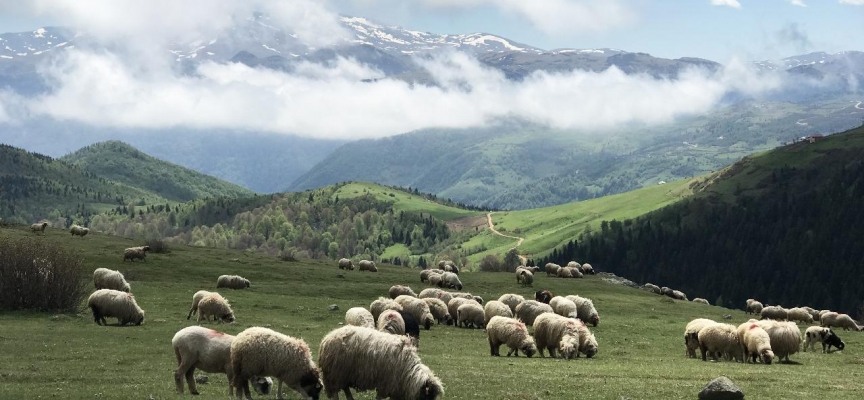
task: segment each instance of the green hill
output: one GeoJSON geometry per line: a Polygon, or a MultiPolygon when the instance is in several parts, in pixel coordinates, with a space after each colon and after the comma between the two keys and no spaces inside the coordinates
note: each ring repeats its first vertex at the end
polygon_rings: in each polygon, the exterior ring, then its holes
{"type": "Polygon", "coordinates": [[[61,159],[86,171],[102,177],[150,191],[170,201],[182,202],[205,197],[240,197],[252,195],[252,191],[216,178],[150,156],[125,143],[117,141],[109,141],[90,145],[63,157],[61,159]]]}
{"type": "MultiPolygon", "coordinates": [[[[83,303],[79,314],[0,312],[0,333],[5,349],[0,354],[0,398],[20,398],[22,393],[33,398],[91,399],[95,397],[125,399],[177,399],[173,377],[176,361],[170,342],[175,332],[196,322],[186,320],[192,296],[197,290],[214,290],[217,277],[222,274],[239,274],[251,280],[251,289],[235,291],[219,290],[231,303],[237,319],[235,324],[201,323],[207,327],[235,335],[250,326],[263,326],[306,340],[317,363],[320,341],[328,331],[342,326],[346,309],[357,306],[366,307],[395,284],[408,284],[418,293],[422,288],[415,269],[381,265],[378,273],[345,272],[340,279],[334,261],[282,262],[263,254],[224,249],[173,246],[170,253],[149,255],[146,263],[122,262],[122,249],[141,242],[93,232],[85,238],[70,238],[66,232],[50,228],[41,240],[59,243],[83,254],[83,273],[89,277],[97,266],[121,270],[129,281],[138,304],[146,313],[146,321],[138,327],[97,326],[83,303]],[[332,303],[340,308],[334,312],[327,309],[332,303]]],[[[599,343],[599,353],[592,359],[559,360],[536,357],[491,357],[484,330],[437,326],[421,333],[419,356],[445,383],[445,399],[574,399],[692,399],[707,382],[722,374],[734,380],[749,398],[768,400],[824,397],[828,387],[833,400],[859,399],[864,386],[858,374],[864,358],[864,337],[861,333],[838,332],[846,343],[846,350],[824,355],[820,351],[792,354],[793,364],[770,365],[711,362],[685,358],[681,334],[687,322],[700,316],[720,320],[731,314],[730,324],[744,323],[749,317],[740,311],[673,300],[605,281],[606,276],[590,276],[578,281],[535,276],[534,287],[519,287],[510,273],[462,273],[465,290],[491,301],[504,293],[517,293],[529,298],[539,288],[547,288],[559,295],[578,294],[592,299],[601,316],[601,324],[592,329],[599,343]]],[[[197,385],[203,399],[225,398],[227,383],[225,375],[206,372],[210,383],[197,385]]],[[[0,238],[33,236],[23,228],[0,228],[0,238]]],[[[355,398],[372,400],[375,392],[364,392],[355,398]]],[[[298,398],[294,392],[287,393],[288,398],[298,398]]]]}

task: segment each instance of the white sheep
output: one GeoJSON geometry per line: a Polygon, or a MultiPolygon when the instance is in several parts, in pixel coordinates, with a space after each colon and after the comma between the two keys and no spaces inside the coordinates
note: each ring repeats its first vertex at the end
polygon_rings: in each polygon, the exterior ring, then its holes
{"type": "Polygon", "coordinates": [[[453,298],[462,298],[470,300],[473,300],[477,301],[477,299],[471,293],[463,292],[448,292],[452,297],[453,298]]]}
{"type": "Polygon", "coordinates": [[[394,299],[400,295],[406,295],[414,297],[418,297],[415,293],[409,286],[399,285],[395,285],[390,287],[388,293],[391,299],[394,299]]]}
{"type": "Polygon", "coordinates": [[[127,248],[124,251],[124,256],[123,261],[129,260],[130,262],[134,262],[134,260],[139,259],[146,262],[146,252],[151,250],[149,246],[141,246],[137,247],[127,248]]]}
{"type": "Polygon", "coordinates": [[[447,304],[446,304],[441,300],[437,298],[423,298],[422,300],[426,302],[429,307],[431,313],[438,323],[438,324],[442,324],[451,325],[453,321],[452,317],[448,310],[447,304]]]}
{"type": "Polygon", "coordinates": [[[459,274],[460,271],[459,267],[454,264],[448,264],[444,266],[444,271],[447,272],[451,272],[457,274],[459,274]]]}
{"type": "Polygon", "coordinates": [[[712,320],[703,318],[699,318],[691,321],[686,325],[684,334],[685,340],[686,355],[690,358],[696,358],[696,350],[699,349],[698,333],[704,327],[712,324],[716,324],[716,322],[712,320]]]}
{"type": "Polygon", "coordinates": [[[377,298],[379,299],[373,301],[370,305],[369,309],[374,319],[377,320],[381,313],[387,310],[402,311],[403,307],[392,299],[381,297],[377,298]]]}
{"type": "Polygon", "coordinates": [[[788,316],[788,311],[780,306],[767,306],[762,309],[760,313],[761,319],[767,319],[776,320],[780,321],[787,320],[788,316]]]}
{"type": "Polygon", "coordinates": [[[582,265],[575,261],[571,261],[565,266],[568,268],[577,269],[581,267],[581,266],[582,265]]]}
{"type": "Polygon", "coordinates": [[[670,296],[672,292],[672,289],[669,288],[664,286],[665,287],[661,287],[661,295],[670,296]]]}
{"type": "Polygon", "coordinates": [[[861,331],[864,330],[864,326],[859,326],[848,314],[840,314],[833,312],[828,312],[821,315],[821,326],[828,327],[843,328],[843,330],[861,331]]]}
{"type": "Polygon", "coordinates": [[[483,303],[484,305],[484,299],[482,297],[478,296],[472,296],[472,299],[478,303],[482,305],[483,303]]]}
{"type": "Polygon", "coordinates": [[[48,225],[47,221],[42,223],[35,223],[30,226],[31,231],[34,232],[40,232],[44,233],[45,229],[48,225]]]}
{"type": "Polygon", "coordinates": [[[428,283],[430,275],[439,275],[444,272],[442,270],[434,269],[425,269],[420,272],[420,276],[421,282],[428,283]]]}
{"type": "Polygon", "coordinates": [[[815,326],[811,326],[806,330],[805,335],[804,349],[805,353],[809,347],[812,350],[814,344],[818,342],[822,344],[823,353],[825,353],[833,346],[842,351],[845,347],[845,343],[829,328],[815,326]]]}
{"type": "Polygon", "coordinates": [[[131,291],[131,288],[121,272],[104,268],[97,268],[93,274],[93,281],[96,290],[103,289],[112,289],[122,291],[127,293],[131,291]]]}
{"type": "Polygon", "coordinates": [[[694,298],[692,301],[692,302],[706,305],[710,305],[709,301],[703,298],[694,298]]]}
{"type": "Polygon", "coordinates": [[[517,294],[507,293],[509,294],[504,294],[499,297],[498,300],[506,305],[510,308],[512,313],[515,314],[516,307],[520,304],[526,300],[523,296],[517,294]]]}
{"type": "Polygon", "coordinates": [[[578,318],[577,306],[572,300],[559,296],[557,296],[550,300],[550,305],[553,309],[554,313],[560,316],[571,318],[578,318]]]}
{"type": "MultiPolygon", "coordinates": [[[[500,356],[500,346],[505,343],[510,349],[507,356],[515,353],[517,357],[520,350],[529,358],[538,351],[534,340],[530,335],[524,323],[515,319],[498,316],[494,316],[489,322],[486,327],[487,336],[490,346],[490,352],[492,356],[500,356]]],[[[542,304],[548,307],[548,305],[541,303],[542,304]]]]}
{"type": "Polygon", "coordinates": [[[197,314],[200,301],[206,296],[213,293],[205,290],[201,290],[196,292],[193,296],[192,306],[187,316],[187,320],[189,320],[193,314],[197,314]]]}
{"type": "Polygon", "coordinates": [[[707,361],[706,355],[710,352],[714,362],[718,360],[717,354],[724,354],[728,357],[734,358],[736,361],[743,362],[743,348],[738,338],[736,327],[732,325],[719,323],[715,323],[702,328],[697,335],[703,361],[707,361]]]}
{"type": "Polygon", "coordinates": [[[672,290],[668,295],[668,296],[678,300],[686,301],[688,300],[686,294],[678,290],[672,290]]]}
{"type": "Polygon", "coordinates": [[[557,272],[561,267],[560,265],[553,263],[549,262],[551,263],[547,263],[544,267],[544,270],[548,277],[549,276],[557,276],[557,272]]]}
{"type": "Polygon", "coordinates": [[[345,326],[332,331],[323,338],[319,350],[319,358],[326,394],[329,399],[338,399],[340,391],[344,392],[347,398],[352,399],[351,388],[357,391],[375,390],[378,399],[436,399],[441,397],[444,391],[442,383],[428,367],[422,363],[416,349],[405,336],[396,336],[370,329],[350,326],[345,326]]]}
{"type": "Polygon", "coordinates": [[[468,299],[460,297],[453,297],[447,304],[448,311],[452,317],[454,316],[458,317],[458,309],[461,305],[471,303],[477,303],[472,299],[468,299]]]}
{"type": "Polygon", "coordinates": [[[197,310],[198,314],[197,321],[199,325],[202,320],[207,320],[208,316],[212,316],[216,318],[221,322],[229,323],[233,323],[235,320],[234,314],[227,300],[218,293],[212,292],[202,297],[198,304],[197,310]]]}
{"type": "MultiPolygon", "coordinates": [[[[596,338],[594,334],[590,332],[590,331],[582,320],[577,319],[577,326],[579,337],[579,353],[584,354],[589,358],[592,358],[599,350],[599,346],[596,338]]],[[[577,353],[577,359],[579,356],[577,353]]]]}
{"type": "Polygon", "coordinates": [[[80,225],[71,225],[70,230],[71,236],[79,236],[83,238],[85,236],[89,233],[89,228],[78,226],[80,225]]]}
{"type": "Polygon", "coordinates": [[[451,299],[455,296],[451,293],[438,288],[427,288],[422,290],[418,296],[420,298],[435,298],[441,300],[444,304],[448,304],[451,299]]]}
{"type": "Polygon", "coordinates": [[[789,361],[789,356],[798,352],[800,348],[802,341],[801,331],[795,323],[791,322],[768,320],[761,320],[756,323],[765,330],[769,334],[772,350],[779,361],[789,361]]]}
{"type": "Polygon", "coordinates": [[[804,306],[806,307],[800,307],[806,310],[810,314],[813,319],[813,321],[820,321],[820,312],[810,307],[804,306]]]}
{"type": "Polygon", "coordinates": [[[556,271],[557,277],[562,278],[574,278],[574,271],[578,273],[578,271],[572,268],[567,267],[563,267],[561,268],[560,268],[556,271]]]}
{"type": "Polygon", "coordinates": [[[543,349],[547,349],[551,357],[556,357],[556,351],[560,353],[561,358],[570,359],[578,357],[579,351],[579,338],[578,321],[574,319],[560,316],[556,314],[544,313],[536,318],[534,324],[534,334],[538,350],[541,357],[544,357],[543,349]]]}
{"type": "Polygon", "coordinates": [[[646,283],[646,284],[642,286],[647,290],[652,292],[653,293],[657,294],[661,294],[661,288],[656,285],[650,283],[646,283]]]}
{"type": "Polygon", "coordinates": [[[554,311],[550,305],[532,300],[528,300],[521,303],[516,307],[515,316],[527,325],[533,325],[536,317],[544,313],[554,313],[554,311]]]}
{"type": "Polygon", "coordinates": [[[583,322],[588,323],[595,327],[599,324],[600,320],[599,314],[593,304],[592,300],[578,296],[566,296],[567,299],[575,303],[577,307],[578,316],[583,322]]]}
{"type": "Polygon", "coordinates": [[[457,274],[450,272],[444,272],[441,276],[441,281],[439,287],[444,287],[458,290],[462,290],[463,285],[457,274]]]}
{"type": "Polygon", "coordinates": [[[338,268],[344,270],[354,270],[354,266],[352,260],[351,260],[347,258],[341,258],[338,262],[338,268]]]}
{"type": "Polygon", "coordinates": [[[234,377],[233,384],[237,389],[237,400],[243,394],[250,400],[251,396],[248,384],[249,379],[255,376],[271,376],[279,379],[278,393],[282,394],[282,385],[284,384],[298,392],[306,398],[317,399],[323,387],[319,375],[319,371],[311,359],[311,352],[306,342],[263,327],[251,327],[238,334],[232,344],[230,353],[234,377]]]}
{"type": "Polygon", "coordinates": [[[122,326],[132,322],[136,325],[141,325],[144,321],[144,311],[137,304],[133,295],[129,293],[111,289],[100,289],[91,294],[88,300],[88,306],[91,310],[96,323],[102,325],[107,325],[105,317],[113,317],[118,319],[118,325],[122,326]]]}
{"type": "Polygon", "coordinates": [[[430,274],[428,277],[428,284],[432,286],[442,287],[443,278],[442,274],[430,274]]]}
{"type": "Polygon", "coordinates": [[[364,327],[372,329],[375,329],[376,320],[373,316],[369,311],[362,307],[353,307],[346,311],[345,318],[345,324],[350,325],[364,327]]]}
{"type": "Polygon", "coordinates": [[[775,355],[772,350],[770,337],[768,333],[756,323],[750,323],[746,329],[743,338],[743,344],[747,351],[747,361],[755,363],[758,359],[764,364],[771,364],[775,355]]]}
{"type": "Polygon", "coordinates": [[[592,265],[588,263],[584,263],[581,267],[581,272],[585,273],[586,274],[595,275],[595,271],[592,265]]]}
{"type": "Polygon", "coordinates": [[[240,276],[236,275],[220,275],[217,280],[217,288],[239,289],[250,288],[250,281],[240,276]]]}
{"type": "Polygon", "coordinates": [[[523,286],[528,286],[533,284],[533,274],[530,270],[518,270],[516,276],[517,280],[517,284],[521,284],[523,286]]]}
{"type": "Polygon", "coordinates": [[[457,327],[472,328],[483,328],[485,325],[485,312],[483,308],[475,302],[469,302],[459,306],[457,310],[457,327]]]}
{"type": "Polygon", "coordinates": [[[359,268],[359,272],[360,271],[379,272],[378,271],[377,267],[374,261],[366,260],[361,260],[358,264],[359,268]]]}
{"type": "Polygon", "coordinates": [[[749,314],[761,314],[761,312],[764,307],[762,303],[754,299],[747,299],[746,302],[746,313],[749,314]]]}
{"type": "Polygon", "coordinates": [[[423,326],[427,330],[431,329],[431,326],[435,323],[435,319],[432,315],[428,305],[424,300],[405,295],[402,295],[397,297],[394,301],[402,306],[403,310],[411,314],[419,324],[423,326]]]}
{"type": "Polygon", "coordinates": [[[796,307],[787,310],[787,319],[790,321],[797,321],[802,322],[806,324],[813,324],[813,318],[809,311],[803,308],[796,307]]]}
{"type": "Polygon", "coordinates": [[[455,262],[454,262],[450,260],[440,260],[437,264],[438,269],[444,271],[448,265],[451,266],[455,266],[455,262]]]}
{"type": "Polygon", "coordinates": [[[390,334],[402,336],[406,334],[406,329],[405,322],[400,313],[395,310],[386,310],[380,314],[377,320],[377,329],[380,331],[390,333],[390,334]]]}
{"type": "Polygon", "coordinates": [[[484,314],[485,324],[488,324],[492,317],[497,316],[512,318],[513,314],[511,310],[507,305],[500,301],[493,300],[486,303],[484,307],[484,314]]]}

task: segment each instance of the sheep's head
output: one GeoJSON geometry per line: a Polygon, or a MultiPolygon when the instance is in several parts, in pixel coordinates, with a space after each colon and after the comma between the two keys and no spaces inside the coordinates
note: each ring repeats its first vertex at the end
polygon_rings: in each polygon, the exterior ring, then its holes
{"type": "Polygon", "coordinates": [[[248,288],[250,287],[250,281],[248,280],[244,280],[245,282],[245,287],[248,288]]]}
{"type": "Polygon", "coordinates": [[[434,378],[429,378],[420,389],[418,399],[427,400],[432,400],[440,398],[443,394],[443,387],[440,381],[434,378]]]}
{"type": "Polygon", "coordinates": [[[142,325],[144,322],[145,318],[143,314],[144,313],[142,313],[139,318],[135,321],[135,325],[138,326],[142,325]]]}
{"type": "Polygon", "coordinates": [[[829,330],[829,334],[824,341],[827,345],[836,347],[838,350],[842,350],[845,348],[845,344],[833,331],[829,330]]]}
{"type": "Polygon", "coordinates": [[[221,316],[221,321],[227,323],[234,323],[235,321],[235,317],[233,313],[228,313],[221,316]]]}
{"type": "Polygon", "coordinates": [[[454,322],[452,317],[448,312],[444,317],[447,326],[453,325],[454,322]]]}
{"type": "Polygon", "coordinates": [[[461,291],[463,289],[463,285],[461,283],[457,283],[459,284],[454,285],[456,289],[461,291]]]}
{"type": "Polygon", "coordinates": [[[593,333],[583,346],[581,352],[587,356],[585,357],[591,358],[598,353],[598,345],[595,337],[593,333]]]}
{"type": "Polygon", "coordinates": [[[314,368],[308,372],[301,378],[300,383],[301,390],[309,399],[318,400],[323,387],[320,377],[320,371],[316,368],[314,368]]]}
{"type": "Polygon", "coordinates": [[[760,356],[761,360],[763,364],[770,365],[772,362],[775,355],[774,354],[772,350],[768,349],[765,349],[760,356]]]}
{"type": "Polygon", "coordinates": [[[479,296],[473,296],[472,298],[477,302],[482,305],[484,302],[483,298],[479,296]]]}
{"type": "Polygon", "coordinates": [[[560,343],[558,349],[561,357],[565,359],[570,359],[575,358],[578,354],[578,337],[573,335],[568,335],[563,337],[560,343]]]}
{"type": "Polygon", "coordinates": [[[122,291],[128,293],[131,291],[131,288],[129,284],[127,283],[126,282],[123,286],[122,291]]]}
{"type": "Polygon", "coordinates": [[[434,319],[431,315],[427,315],[424,319],[424,327],[426,330],[430,330],[435,321],[434,319]]]}
{"type": "Polygon", "coordinates": [[[260,395],[269,395],[271,392],[273,384],[272,378],[268,377],[253,377],[252,382],[252,386],[256,393],[260,395]]]}
{"type": "Polygon", "coordinates": [[[600,320],[599,315],[595,314],[594,314],[589,318],[589,322],[595,327],[599,324],[600,320]]]}

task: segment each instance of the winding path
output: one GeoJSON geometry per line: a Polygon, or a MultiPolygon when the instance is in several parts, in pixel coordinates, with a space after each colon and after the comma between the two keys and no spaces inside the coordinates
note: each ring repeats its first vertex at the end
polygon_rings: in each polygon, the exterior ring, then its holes
{"type": "MultiPolygon", "coordinates": [[[[518,241],[514,248],[518,248],[524,241],[524,238],[514,236],[506,235],[502,233],[495,229],[492,220],[492,211],[487,214],[487,222],[490,230],[495,234],[506,238],[517,239],[518,241]]],[[[527,257],[520,254],[519,257],[524,266],[527,262],[527,257]]]]}

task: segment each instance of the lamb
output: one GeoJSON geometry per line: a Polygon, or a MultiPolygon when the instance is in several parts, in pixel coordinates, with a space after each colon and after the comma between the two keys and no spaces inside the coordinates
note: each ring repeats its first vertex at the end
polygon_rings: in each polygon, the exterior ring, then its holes
{"type": "Polygon", "coordinates": [[[753,299],[747,299],[746,302],[746,313],[749,314],[761,314],[761,312],[764,307],[762,303],[753,299]]]}
{"type": "Polygon", "coordinates": [[[378,317],[379,319],[380,314],[387,310],[392,310],[399,311],[403,310],[403,307],[392,299],[384,298],[385,297],[380,297],[371,303],[369,309],[373,317],[377,321],[378,317]]]}
{"type": "Polygon", "coordinates": [[[524,297],[520,295],[516,294],[504,294],[499,297],[498,301],[502,302],[510,308],[512,313],[515,315],[515,310],[518,305],[525,301],[524,297]]]}
{"type": "Polygon", "coordinates": [[[451,299],[454,298],[453,294],[438,288],[427,288],[420,292],[418,296],[420,298],[436,298],[440,300],[446,304],[448,304],[451,299]]]}
{"type": "Polygon", "coordinates": [[[672,290],[668,297],[670,297],[674,299],[685,301],[687,301],[688,300],[686,294],[680,291],[676,290],[672,290]]]}
{"type": "Polygon", "coordinates": [[[594,269],[592,265],[587,263],[583,263],[581,267],[581,272],[585,273],[586,274],[595,275],[595,273],[594,269]]]}
{"type": "Polygon", "coordinates": [[[250,288],[250,281],[240,276],[236,275],[220,275],[217,280],[217,288],[239,289],[250,288]]]}
{"type": "Polygon", "coordinates": [[[441,280],[440,287],[446,287],[451,289],[462,290],[463,285],[457,274],[450,272],[444,272],[441,276],[441,280]]]}
{"type": "Polygon", "coordinates": [[[80,225],[72,225],[70,228],[70,232],[72,237],[77,236],[79,236],[83,238],[85,236],[89,233],[89,228],[78,226],[80,225]]]}
{"type": "Polygon", "coordinates": [[[763,320],[756,323],[767,332],[770,338],[771,346],[772,350],[780,361],[789,361],[789,356],[798,352],[802,341],[800,330],[794,322],[787,322],[768,320],[763,320]]]}
{"type": "Polygon", "coordinates": [[[781,321],[783,320],[787,320],[788,316],[788,311],[780,306],[767,306],[762,309],[760,315],[762,319],[769,319],[781,321]]]}
{"type": "MultiPolygon", "coordinates": [[[[505,343],[510,349],[507,355],[508,357],[513,354],[518,357],[519,349],[529,358],[538,351],[534,340],[529,334],[525,324],[515,319],[498,316],[494,316],[489,322],[486,327],[487,335],[490,346],[490,352],[492,356],[500,356],[500,346],[505,343]]],[[[542,303],[537,303],[542,305],[549,306],[542,303]]]]}
{"type": "Polygon", "coordinates": [[[661,294],[661,292],[660,287],[650,283],[646,283],[646,284],[642,286],[647,290],[652,292],[656,294],[661,294]]]}
{"type": "Polygon", "coordinates": [[[843,330],[861,331],[864,330],[864,326],[859,326],[848,314],[840,314],[833,312],[829,312],[821,315],[821,325],[824,327],[829,327],[843,328],[843,330]]]}
{"type": "Polygon", "coordinates": [[[93,274],[93,281],[96,290],[103,289],[110,289],[122,291],[127,293],[131,291],[131,287],[124,277],[123,274],[118,271],[112,270],[105,268],[97,268],[93,274]]]}
{"type": "Polygon", "coordinates": [[[401,336],[406,334],[406,328],[404,320],[398,311],[390,310],[386,310],[380,314],[377,320],[377,329],[380,331],[389,333],[394,335],[401,336]]]}
{"type": "Polygon", "coordinates": [[[376,320],[369,311],[362,307],[353,307],[346,312],[345,317],[345,324],[350,325],[364,327],[372,329],[375,329],[376,320]]]}
{"type": "Polygon", "coordinates": [[[507,305],[502,302],[495,300],[487,302],[484,309],[485,324],[489,325],[488,324],[492,317],[497,316],[512,318],[513,314],[511,310],[507,305]]]}
{"type": "Polygon", "coordinates": [[[451,315],[448,310],[447,304],[446,304],[441,300],[437,298],[423,298],[422,300],[428,304],[432,316],[437,320],[438,324],[444,324],[449,325],[453,324],[453,320],[451,315]]]}
{"type": "Polygon", "coordinates": [[[118,325],[121,326],[131,323],[140,326],[144,321],[144,311],[137,304],[134,297],[131,294],[116,290],[110,289],[100,289],[91,294],[88,300],[88,307],[91,308],[95,322],[100,325],[107,325],[105,317],[113,317],[118,319],[118,325]]]}
{"type": "Polygon", "coordinates": [[[428,283],[430,275],[438,275],[444,272],[442,270],[434,269],[426,269],[420,272],[420,276],[421,282],[428,283]]]}
{"type": "Polygon", "coordinates": [[[414,317],[426,330],[430,330],[435,321],[426,302],[411,296],[401,295],[396,298],[395,302],[402,306],[403,310],[411,313],[414,317]]]}
{"type": "Polygon", "coordinates": [[[338,262],[338,268],[344,270],[354,270],[354,266],[352,260],[351,260],[347,258],[341,258],[338,262]]]}
{"type": "Polygon", "coordinates": [[[528,325],[533,325],[536,318],[543,313],[555,313],[549,304],[542,303],[532,300],[528,300],[521,303],[516,307],[515,314],[518,319],[528,325]]]}
{"type": "Polygon", "coordinates": [[[305,341],[285,335],[267,328],[259,327],[251,327],[238,334],[230,347],[230,355],[234,377],[232,382],[237,389],[237,399],[241,399],[241,394],[245,394],[247,399],[252,400],[247,381],[254,376],[270,376],[279,379],[278,393],[282,394],[282,385],[284,384],[298,392],[306,398],[317,399],[322,389],[322,384],[319,370],[312,361],[310,349],[305,341]]]}
{"type": "Polygon", "coordinates": [[[763,364],[769,365],[772,363],[774,356],[771,345],[771,340],[768,333],[756,323],[751,323],[744,334],[743,343],[747,351],[747,362],[751,361],[755,363],[757,359],[761,360],[763,364]]]}
{"type": "Polygon", "coordinates": [[[142,246],[138,247],[126,248],[124,251],[124,256],[123,261],[129,260],[130,262],[134,262],[135,259],[140,259],[146,262],[146,252],[151,250],[149,246],[142,246]]]}
{"type": "Polygon", "coordinates": [[[469,328],[469,324],[471,328],[481,328],[485,327],[485,313],[483,308],[478,304],[469,302],[458,307],[457,312],[457,327],[469,328]]]}
{"type": "Polygon", "coordinates": [[[374,261],[366,260],[361,260],[358,264],[359,268],[359,272],[360,271],[379,272],[378,271],[377,267],[374,261]]]}
{"type": "Polygon", "coordinates": [[[684,334],[685,340],[686,355],[690,358],[696,358],[696,349],[700,349],[698,338],[699,331],[706,326],[717,323],[711,319],[699,318],[693,320],[686,325],[684,334]]]}
{"type": "Polygon", "coordinates": [[[428,284],[432,286],[442,287],[442,284],[443,278],[442,274],[430,274],[428,277],[428,284]]]}
{"type": "Polygon", "coordinates": [[[193,295],[193,299],[192,306],[187,317],[188,321],[194,313],[195,315],[198,311],[200,301],[206,296],[212,293],[204,290],[200,290],[193,295]]]}
{"type": "Polygon", "coordinates": [[[743,362],[743,348],[738,338],[736,326],[728,324],[715,323],[704,327],[699,331],[697,336],[699,343],[703,362],[707,360],[706,354],[710,352],[714,361],[718,361],[717,354],[721,353],[733,358],[737,361],[743,362]]]}
{"type": "Polygon", "coordinates": [[[578,318],[577,306],[574,302],[567,298],[563,298],[559,296],[555,298],[556,301],[551,305],[555,314],[565,317],[570,318],[578,318]]]}
{"type": "Polygon", "coordinates": [[[814,344],[818,342],[822,344],[823,353],[826,353],[833,346],[842,351],[845,347],[845,344],[830,328],[814,326],[810,326],[805,333],[804,351],[806,352],[809,347],[812,350],[814,344]]]}
{"type": "Polygon", "coordinates": [[[545,273],[546,271],[547,276],[557,276],[557,270],[561,268],[560,265],[553,263],[549,262],[551,263],[547,263],[544,267],[545,273]]]}
{"type": "Polygon", "coordinates": [[[694,298],[692,301],[692,302],[706,305],[710,305],[710,303],[708,301],[708,300],[701,298],[694,298]]]}
{"type": "Polygon", "coordinates": [[[533,273],[527,270],[518,271],[516,276],[517,280],[517,284],[521,284],[523,286],[533,285],[533,273]]]}
{"type": "Polygon", "coordinates": [[[574,302],[577,307],[578,318],[587,323],[591,324],[595,327],[598,325],[600,320],[599,315],[591,300],[589,299],[578,296],[567,296],[566,298],[574,302]]]}
{"type": "Polygon", "coordinates": [[[472,298],[471,300],[464,298],[452,298],[447,304],[448,311],[451,316],[457,316],[457,322],[458,320],[458,308],[462,305],[471,303],[478,304],[472,298]]]}
{"type": "Polygon", "coordinates": [[[787,319],[790,321],[798,321],[802,322],[806,324],[813,324],[813,318],[809,311],[803,308],[795,307],[787,310],[787,319]]]}
{"type": "Polygon", "coordinates": [[[319,359],[327,396],[331,399],[338,399],[340,391],[344,392],[348,399],[352,399],[350,388],[360,391],[375,390],[377,398],[406,399],[436,399],[441,397],[444,391],[442,383],[428,367],[422,363],[415,347],[404,337],[395,336],[369,329],[350,326],[345,326],[330,332],[322,340],[319,351],[319,359]]]}
{"type": "Polygon", "coordinates": [[[48,225],[47,221],[42,223],[35,223],[30,226],[31,231],[35,233],[36,232],[40,232],[44,233],[45,229],[48,225]]]}
{"type": "Polygon", "coordinates": [[[211,292],[201,298],[197,308],[198,314],[197,322],[200,324],[201,320],[207,320],[207,316],[213,316],[219,319],[220,322],[233,323],[235,319],[233,311],[225,298],[222,297],[219,293],[211,292]]]}
{"type": "Polygon", "coordinates": [[[549,304],[550,300],[554,297],[552,293],[548,290],[544,289],[543,290],[537,291],[535,293],[535,300],[541,302],[548,304],[549,304]]]}
{"type": "Polygon", "coordinates": [[[579,351],[579,333],[577,328],[578,324],[577,320],[560,316],[561,315],[546,313],[537,317],[534,324],[534,334],[540,356],[544,357],[543,350],[547,349],[551,357],[556,357],[556,349],[560,354],[561,358],[570,359],[578,357],[579,351]]]}
{"type": "Polygon", "coordinates": [[[391,286],[388,292],[391,299],[394,299],[400,295],[407,295],[413,297],[418,297],[409,286],[397,285],[393,285],[395,286],[391,286]]]}
{"type": "Polygon", "coordinates": [[[556,273],[559,278],[574,278],[574,274],[572,273],[576,270],[567,267],[563,267],[558,269],[556,273]]]}

